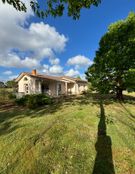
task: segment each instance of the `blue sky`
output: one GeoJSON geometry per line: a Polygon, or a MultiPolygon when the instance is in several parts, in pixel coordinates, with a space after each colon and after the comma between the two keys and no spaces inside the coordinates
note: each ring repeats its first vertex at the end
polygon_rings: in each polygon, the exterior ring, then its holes
{"type": "Polygon", "coordinates": [[[97,7],[92,7],[88,10],[85,9],[81,11],[81,15],[80,19],[75,21],[73,20],[65,14],[63,17],[53,19],[55,18],[50,17],[44,20],[40,19],[33,15],[30,9],[28,9],[28,14],[24,14],[16,12],[11,8],[1,5],[0,8],[0,17],[1,15],[0,24],[1,27],[0,32],[0,80],[6,80],[11,79],[18,75],[21,71],[31,71],[32,68],[36,68],[41,73],[55,75],[60,75],[64,74],[66,75],[75,76],[79,75],[83,77],[83,75],[88,66],[91,64],[95,54],[95,52],[98,48],[98,44],[101,37],[107,30],[108,26],[112,23],[118,20],[126,18],[130,11],[135,11],[135,0],[103,0],[101,4],[97,7]]]}

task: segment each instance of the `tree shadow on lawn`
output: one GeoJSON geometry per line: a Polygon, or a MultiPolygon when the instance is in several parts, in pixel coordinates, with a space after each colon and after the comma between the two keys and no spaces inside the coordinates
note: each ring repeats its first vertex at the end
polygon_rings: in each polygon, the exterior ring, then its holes
{"type": "Polygon", "coordinates": [[[60,101],[59,103],[53,103],[55,104],[48,106],[50,105],[43,106],[36,109],[31,110],[26,107],[23,107],[14,105],[7,107],[8,106],[0,107],[0,136],[3,135],[10,133],[11,133],[17,129],[21,127],[22,126],[18,125],[13,126],[14,121],[17,119],[22,119],[26,117],[34,118],[44,116],[48,116],[46,115],[51,114],[56,112],[60,109],[62,105],[60,101]]]}
{"type": "Polygon", "coordinates": [[[121,105],[124,109],[129,115],[131,117],[134,119],[135,119],[135,115],[134,115],[127,109],[123,103],[120,103],[121,105]]]}
{"type": "Polygon", "coordinates": [[[123,97],[124,95],[124,99],[123,103],[135,104],[135,96],[128,95],[124,94],[123,97]]]}
{"type": "Polygon", "coordinates": [[[97,140],[96,145],[95,143],[95,148],[97,152],[94,165],[93,172],[92,174],[115,174],[114,166],[113,162],[112,149],[112,144],[111,137],[107,135],[106,120],[105,112],[104,110],[103,103],[101,100],[100,105],[100,120],[98,125],[97,140]]]}
{"type": "MultiPolygon", "coordinates": [[[[0,135],[7,134],[5,133],[10,133],[20,127],[18,126],[14,126],[13,128],[12,124],[14,121],[14,119],[20,119],[25,117],[29,117],[33,118],[38,117],[45,116],[49,114],[52,114],[58,111],[60,111],[61,107],[65,106],[67,107],[71,105],[76,105],[76,104],[80,105],[80,107],[84,105],[94,104],[95,105],[99,105],[99,101],[102,100],[106,106],[107,105],[111,104],[114,102],[119,102],[114,99],[114,95],[101,95],[97,93],[89,93],[91,94],[86,94],[78,96],[73,96],[75,95],[69,96],[65,96],[58,98],[55,99],[53,103],[53,104],[46,106],[40,107],[36,109],[32,110],[28,109],[25,107],[18,107],[11,103],[3,106],[0,106],[0,126],[1,124],[0,133],[1,131],[0,135]]],[[[135,101],[135,97],[133,97],[127,96],[127,100],[123,101],[126,102],[131,102],[135,101]]]]}
{"type": "Polygon", "coordinates": [[[7,134],[12,132],[18,128],[20,127],[18,126],[16,126],[12,127],[12,122],[8,121],[10,122],[6,122],[2,124],[1,125],[0,132],[0,136],[3,135],[7,134]]]}
{"type": "MultiPolygon", "coordinates": [[[[120,101],[116,99],[116,95],[114,94],[106,94],[92,93],[88,93],[84,94],[84,95],[86,99],[92,99],[90,100],[94,102],[92,103],[99,104],[99,100],[100,101],[102,100],[105,105],[108,105],[114,103],[112,102],[119,103],[126,103],[124,104],[128,103],[131,104],[135,104],[135,97],[133,96],[127,95],[123,95],[124,100],[122,101],[120,101]]],[[[81,100],[82,102],[83,105],[83,100],[81,100]]]]}
{"type": "Polygon", "coordinates": [[[15,106],[16,107],[12,106],[12,108],[10,105],[10,108],[1,107],[0,110],[0,136],[11,133],[12,132],[21,126],[18,125],[14,126],[13,125],[14,119],[21,117],[21,115],[24,110],[25,109],[20,108],[15,106]]]}
{"type": "Polygon", "coordinates": [[[85,94],[80,97],[79,104],[81,105],[94,104],[99,105],[99,101],[101,100],[105,102],[104,103],[105,105],[112,104],[115,100],[113,95],[108,95],[104,94],[102,95],[98,93],[87,93],[85,94]]]}

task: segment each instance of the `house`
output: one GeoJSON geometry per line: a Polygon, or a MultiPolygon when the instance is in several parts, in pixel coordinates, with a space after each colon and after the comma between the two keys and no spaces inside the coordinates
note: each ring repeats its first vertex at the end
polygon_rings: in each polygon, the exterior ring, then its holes
{"type": "Polygon", "coordinates": [[[30,73],[22,72],[16,79],[17,84],[18,82],[18,92],[19,96],[28,94],[32,94],[45,93],[51,96],[67,95],[71,94],[78,95],[76,94],[81,94],[82,92],[87,90],[87,81],[79,79],[80,78],[73,78],[65,76],[54,76],[44,75],[38,74],[36,70],[32,70],[32,72],[30,73]]]}

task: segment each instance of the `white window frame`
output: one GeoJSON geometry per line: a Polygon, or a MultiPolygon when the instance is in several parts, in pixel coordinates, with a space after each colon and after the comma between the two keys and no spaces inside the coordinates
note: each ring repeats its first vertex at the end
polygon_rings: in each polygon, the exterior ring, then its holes
{"type": "Polygon", "coordinates": [[[24,85],[24,90],[25,94],[28,94],[29,92],[29,86],[26,82],[24,85]]]}

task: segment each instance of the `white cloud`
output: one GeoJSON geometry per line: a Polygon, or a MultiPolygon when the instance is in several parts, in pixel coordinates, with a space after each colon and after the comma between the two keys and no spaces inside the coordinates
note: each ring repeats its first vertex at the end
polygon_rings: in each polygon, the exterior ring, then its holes
{"type": "Polygon", "coordinates": [[[2,73],[5,75],[11,75],[12,73],[12,71],[8,70],[2,73]]]}
{"type": "Polygon", "coordinates": [[[60,63],[60,61],[57,57],[56,59],[50,59],[50,63],[53,65],[56,65],[60,63]]]}
{"type": "Polygon", "coordinates": [[[75,66],[76,69],[79,69],[81,67],[86,67],[92,64],[93,62],[88,58],[82,55],[78,55],[74,57],[68,59],[67,63],[68,65],[72,65],[75,66]]]}
{"type": "Polygon", "coordinates": [[[45,64],[43,66],[44,69],[49,69],[49,65],[45,64]]]}
{"type": "Polygon", "coordinates": [[[30,8],[28,6],[27,13],[19,12],[17,11],[12,7],[6,4],[3,5],[1,1],[0,3],[0,17],[1,15],[0,22],[0,66],[11,67],[24,67],[31,68],[40,66],[40,62],[44,59],[47,58],[51,59],[52,64],[58,64],[59,60],[55,57],[55,53],[63,51],[66,45],[67,39],[64,35],[57,32],[55,28],[49,25],[42,22],[38,23],[32,23],[28,26],[27,20],[29,17],[33,15],[33,14],[30,8]],[[22,59],[17,52],[13,51],[14,48],[18,51],[24,52],[24,56],[25,55],[22,59]],[[30,56],[27,55],[26,52],[31,52],[30,56]]]}
{"type": "Polygon", "coordinates": [[[3,66],[7,67],[11,67],[24,68],[22,67],[31,68],[35,68],[40,66],[40,62],[37,60],[33,58],[25,57],[25,59],[20,59],[18,55],[14,54],[7,54],[8,58],[8,60],[3,57],[0,58],[0,65],[3,66]]]}
{"type": "Polygon", "coordinates": [[[72,69],[68,70],[65,74],[67,76],[74,77],[80,75],[79,71],[72,69]]]}
{"type": "Polygon", "coordinates": [[[42,68],[42,72],[41,73],[43,72],[45,74],[49,74],[49,65],[44,64],[42,68]]]}
{"type": "Polygon", "coordinates": [[[59,65],[55,65],[51,66],[44,64],[42,70],[43,73],[49,75],[62,75],[63,73],[63,68],[59,65]]]}
{"type": "Polygon", "coordinates": [[[58,75],[56,74],[62,74],[63,72],[63,68],[59,65],[53,65],[53,66],[49,68],[49,72],[52,74],[58,75]]]}

